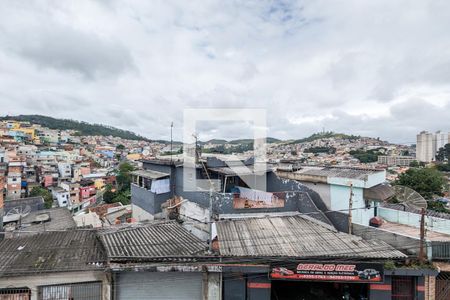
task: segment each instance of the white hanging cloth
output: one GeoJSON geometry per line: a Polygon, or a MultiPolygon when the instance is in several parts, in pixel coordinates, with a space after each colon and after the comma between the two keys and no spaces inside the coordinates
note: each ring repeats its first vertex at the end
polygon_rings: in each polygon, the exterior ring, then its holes
{"type": "Polygon", "coordinates": [[[166,179],[152,180],[151,187],[151,192],[158,194],[161,194],[170,192],[170,179],[168,178],[166,179]]]}
{"type": "Polygon", "coordinates": [[[255,201],[262,201],[267,204],[271,204],[276,197],[273,193],[250,189],[242,187],[238,187],[238,188],[240,192],[240,197],[255,201]]]}

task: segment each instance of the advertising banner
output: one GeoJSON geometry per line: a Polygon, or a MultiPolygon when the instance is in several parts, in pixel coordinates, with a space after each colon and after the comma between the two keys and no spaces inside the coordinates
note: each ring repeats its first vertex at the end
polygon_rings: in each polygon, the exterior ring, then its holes
{"type": "Polygon", "coordinates": [[[383,265],[374,263],[332,263],[328,262],[324,263],[317,262],[311,263],[307,262],[298,264],[295,268],[279,267],[273,267],[270,276],[273,279],[293,280],[316,281],[328,281],[351,282],[383,282],[383,265]]]}

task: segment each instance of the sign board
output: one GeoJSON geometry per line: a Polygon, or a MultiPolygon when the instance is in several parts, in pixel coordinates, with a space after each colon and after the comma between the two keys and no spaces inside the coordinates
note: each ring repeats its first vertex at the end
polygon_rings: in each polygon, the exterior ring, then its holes
{"type": "Polygon", "coordinates": [[[316,281],[328,281],[351,282],[383,282],[383,264],[367,263],[332,263],[328,262],[324,263],[316,262],[311,263],[307,262],[301,262],[294,269],[283,267],[273,267],[270,276],[273,279],[293,280],[316,281]]]}

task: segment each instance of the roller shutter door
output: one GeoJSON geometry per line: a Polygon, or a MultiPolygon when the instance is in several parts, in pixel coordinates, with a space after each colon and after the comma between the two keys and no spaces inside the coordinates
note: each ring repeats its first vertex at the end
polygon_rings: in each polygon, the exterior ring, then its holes
{"type": "Polygon", "coordinates": [[[171,273],[159,272],[123,272],[117,273],[115,285],[117,298],[119,300],[129,300],[127,299],[140,300],[148,299],[157,300],[202,300],[202,273],[175,272],[171,273]]]}

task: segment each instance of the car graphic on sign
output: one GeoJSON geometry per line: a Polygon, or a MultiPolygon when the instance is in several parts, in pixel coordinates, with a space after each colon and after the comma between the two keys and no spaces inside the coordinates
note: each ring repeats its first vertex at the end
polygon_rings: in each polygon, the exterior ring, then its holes
{"type": "Polygon", "coordinates": [[[272,272],[274,273],[278,273],[284,275],[293,275],[295,274],[294,271],[288,269],[283,267],[276,267],[278,268],[273,268],[272,272]]]}
{"type": "Polygon", "coordinates": [[[362,271],[357,271],[359,279],[364,280],[369,280],[380,277],[380,272],[374,269],[366,269],[362,271]]]}

